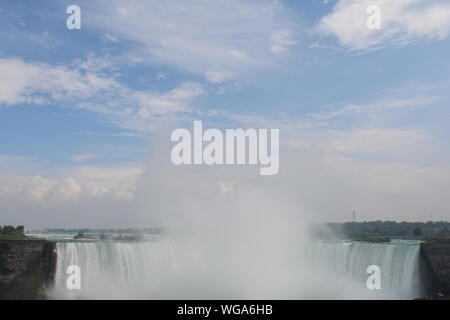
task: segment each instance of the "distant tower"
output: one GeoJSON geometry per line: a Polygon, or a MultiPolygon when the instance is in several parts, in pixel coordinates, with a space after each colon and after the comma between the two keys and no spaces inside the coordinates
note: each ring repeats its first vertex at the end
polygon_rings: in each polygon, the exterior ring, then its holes
{"type": "Polygon", "coordinates": [[[352,213],[353,222],[356,222],[356,213],[354,210],[352,213]]]}

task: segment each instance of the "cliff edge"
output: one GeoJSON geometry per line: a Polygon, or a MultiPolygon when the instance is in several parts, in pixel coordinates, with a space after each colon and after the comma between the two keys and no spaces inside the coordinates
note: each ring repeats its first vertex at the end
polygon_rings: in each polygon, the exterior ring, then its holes
{"type": "Polygon", "coordinates": [[[427,263],[433,274],[434,280],[434,286],[436,291],[445,295],[446,296],[450,296],[450,238],[448,239],[436,239],[430,240],[421,244],[421,254],[427,263]]]}
{"type": "Polygon", "coordinates": [[[45,240],[0,240],[0,299],[41,299],[45,298],[44,293],[45,288],[51,285],[54,276],[56,263],[55,243],[45,240]]]}

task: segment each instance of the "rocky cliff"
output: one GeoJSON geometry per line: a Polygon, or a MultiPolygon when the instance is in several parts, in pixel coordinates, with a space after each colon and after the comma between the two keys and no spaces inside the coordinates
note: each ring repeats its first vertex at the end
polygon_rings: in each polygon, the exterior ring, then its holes
{"type": "Polygon", "coordinates": [[[53,280],[55,270],[56,262],[55,243],[44,240],[0,240],[0,299],[37,299],[44,298],[44,289],[49,286],[53,280]]]}
{"type": "Polygon", "coordinates": [[[421,254],[431,270],[433,275],[434,287],[436,291],[450,297],[450,239],[437,239],[435,240],[430,240],[426,242],[421,244],[421,254]]]}

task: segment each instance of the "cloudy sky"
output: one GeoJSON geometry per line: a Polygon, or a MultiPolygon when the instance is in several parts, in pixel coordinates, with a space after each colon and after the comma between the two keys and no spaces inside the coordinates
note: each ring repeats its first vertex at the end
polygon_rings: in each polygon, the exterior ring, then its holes
{"type": "MultiPolygon", "coordinates": [[[[176,126],[191,128],[193,120],[203,120],[204,126],[218,128],[280,128],[280,173],[274,177],[254,177],[256,170],[236,168],[226,173],[205,171],[185,186],[240,199],[239,191],[252,184],[267,185],[284,194],[293,194],[300,208],[317,221],[345,221],[351,219],[351,211],[356,210],[360,220],[384,219],[397,220],[450,220],[450,199],[447,194],[450,187],[450,59],[450,3],[445,0],[310,0],[147,1],[89,0],[24,2],[7,0],[0,3],[0,224],[24,224],[31,227],[60,226],[135,226],[136,216],[148,214],[148,205],[161,199],[160,188],[146,185],[148,178],[174,196],[169,202],[177,202],[184,192],[180,186],[170,190],[175,179],[167,150],[159,144],[169,143],[170,129],[176,126]],[[368,30],[366,9],[373,3],[381,8],[382,30],[368,30]],[[68,30],[66,8],[73,3],[81,8],[81,30],[68,30]]],[[[192,191],[190,202],[203,199],[192,191]]],[[[164,204],[151,210],[165,211],[164,204]]]]}

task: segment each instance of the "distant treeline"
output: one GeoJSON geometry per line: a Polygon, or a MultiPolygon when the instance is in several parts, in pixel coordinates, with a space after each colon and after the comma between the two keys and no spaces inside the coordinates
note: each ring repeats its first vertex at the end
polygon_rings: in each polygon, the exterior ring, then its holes
{"type": "Polygon", "coordinates": [[[163,228],[156,227],[152,228],[130,228],[108,229],[92,229],[88,228],[74,229],[56,228],[52,228],[46,229],[46,232],[51,233],[74,233],[87,234],[91,233],[102,234],[106,233],[117,234],[161,234],[164,230],[163,228]]]}
{"type": "Polygon", "coordinates": [[[324,238],[324,239],[336,237],[355,239],[381,238],[386,237],[392,238],[411,239],[447,238],[450,237],[450,222],[439,221],[437,222],[406,222],[384,221],[366,221],[362,222],[330,223],[325,224],[325,228],[322,226],[317,226],[314,230],[314,235],[319,238],[324,238]]]}
{"type": "Polygon", "coordinates": [[[24,228],[25,227],[21,225],[16,227],[8,225],[3,225],[5,226],[0,226],[0,239],[20,239],[25,238],[24,228]]]}

